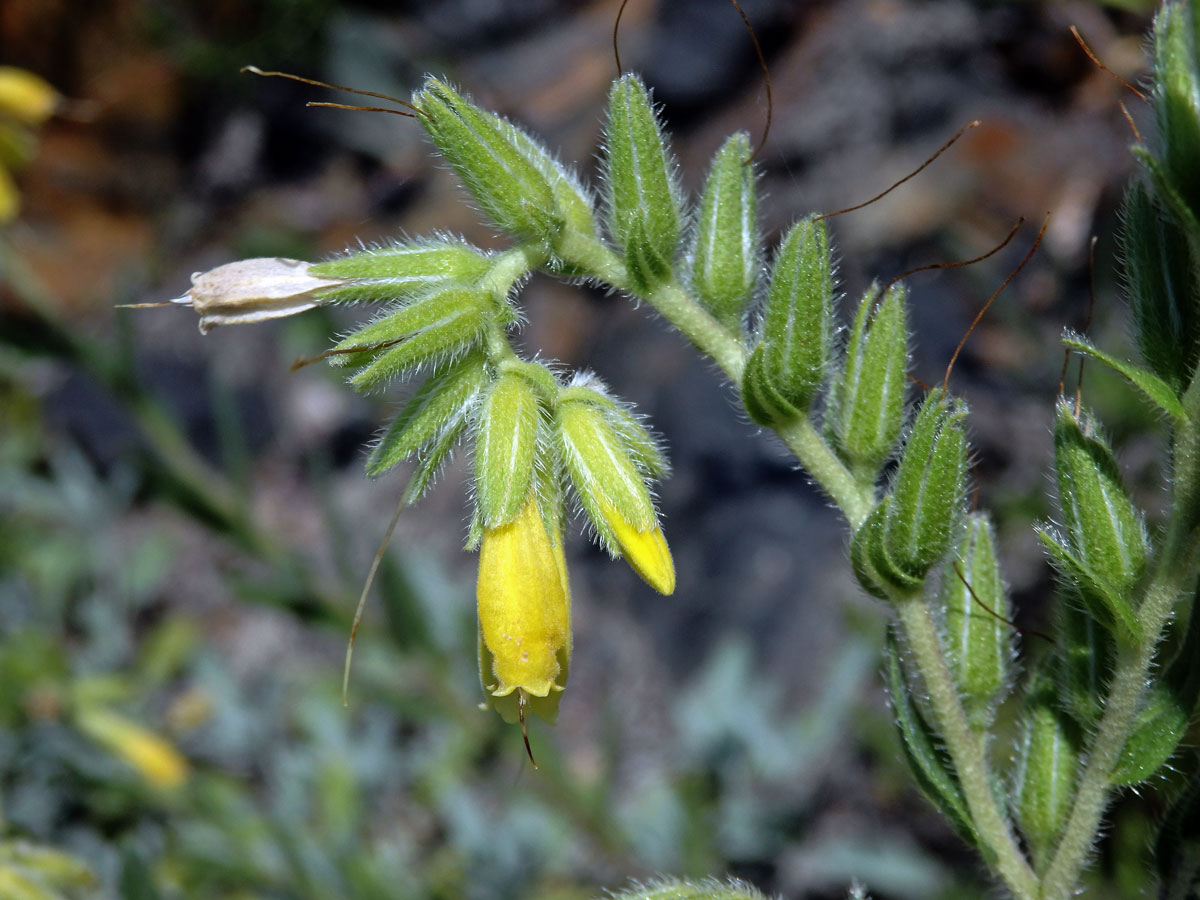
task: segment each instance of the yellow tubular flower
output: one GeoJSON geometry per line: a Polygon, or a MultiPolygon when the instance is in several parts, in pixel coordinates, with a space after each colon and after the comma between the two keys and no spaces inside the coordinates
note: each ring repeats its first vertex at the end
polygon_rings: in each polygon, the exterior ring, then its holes
{"type": "Polygon", "coordinates": [[[676,579],[672,556],[662,531],[657,525],[640,532],[610,505],[600,501],[600,512],[620,547],[622,556],[640,577],[656,590],[666,596],[674,592],[676,579]]]}
{"type": "Polygon", "coordinates": [[[489,700],[506,721],[514,723],[523,717],[523,706],[552,724],[556,718],[559,697],[567,678],[571,648],[570,599],[560,533],[548,533],[535,494],[531,494],[514,520],[483,532],[477,590],[481,679],[489,700]]]}

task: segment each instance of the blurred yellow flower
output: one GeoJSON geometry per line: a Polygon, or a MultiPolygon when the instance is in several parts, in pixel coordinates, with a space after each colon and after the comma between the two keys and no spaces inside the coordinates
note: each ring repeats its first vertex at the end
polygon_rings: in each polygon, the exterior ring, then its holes
{"type": "Polygon", "coordinates": [[[522,718],[525,706],[552,724],[556,717],[559,697],[567,678],[571,647],[570,598],[560,533],[548,532],[536,495],[531,493],[520,513],[507,524],[483,532],[477,590],[481,679],[490,702],[509,723],[522,718]]]}
{"type": "Polygon", "coordinates": [[[54,88],[41,78],[25,70],[9,66],[0,66],[0,226],[15,217],[19,208],[19,193],[9,171],[25,164],[32,155],[35,143],[32,129],[40,127],[54,111],[60,99],[54,88]]]}
{"type": "Polygon", "coordinates": [[[185,782],[189,774],[189,765],[180,752],[166,739],[131,720],[103,708],[86,708],[78,714],[77,723],[81,731],[132,766],[151,785],[160,789],[169,790],[177,788],[185,782]]]}

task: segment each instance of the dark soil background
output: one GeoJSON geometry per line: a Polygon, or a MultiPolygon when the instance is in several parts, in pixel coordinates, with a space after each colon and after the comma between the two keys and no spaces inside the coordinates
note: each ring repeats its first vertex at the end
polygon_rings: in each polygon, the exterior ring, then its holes
{"type": "MultiPolygon", "coordinates": [[[[440,230],[501,247],[411,119],[305,107],[305,100],[356,101],[298,84],[237,74],[248,63],[405,97],[426,71],[441,74],[540,136],[593,183],[606,91],[616,72],[610,39],[617,3],[520,0],[190,2],[9,0],[0,5],[0,62],[35,70],[71,101],[42,131],[39,156],[20,178],[24,207],[8,238],[59,316],[85,344],[127,352],[140,389],[166,406],[201,459],[247,501],[257,527],[306,560],[351,602],[403,485],[403,473],[371,483],[362,473],[363,449],[401,396],[358,397],[319,365],[288,373],[292,358],[316,353],[357,318],[354,310],[198,334],[191,311],[113,309],[183,295],[191,274],[249,255],[320,259],[351,246],[440,230]]],[[[666,441],[675,471],[659,495],[679,578],[675,596],[661,598],[574,533],[568,547],[575,607],[575,661],[558,728],[536,732],[580,779],[597,765],[599,746],[617,748],[610,788],[655,821],[656,786],[670,781],[690,728],[780,762],[727,795],[746,799],[690,827],[736,834],[719,842],[726,867],[788,897],[835,895],[853,874],[883,880],[876,896],[926,896],[974,881],[974,862],[897,773],[873,654],[846,663],[848,645],[875,647],[887,613],[858,592],[847,569],[844,524],[775,442],[748,423],[713,369],[651,314],[619,297],[537,278],[524,291],[526,350],[595,372],[645,413],[666,441]],[[794,775],[799,739],[771,731],[829,697],[832,679],[849,680],[826,745],[794,775]],[[867,853],[835,850],[844,834],[904,851],[865,871],[867,853]],[[738,826],[737,815],[771,820],[769,847],[760,828],[738,826]],[[931,880],[903,880],[914,859],[931,880]],[[769,703],[740,691],[769,690],[769,703]]],[[[1010,247],[977,266],[912,277],[915,380],[936,384],[976,312],[1028,249],[1045,214],[1052,216],[1040,252],[998,300],[964,349],[949,383],[970,402],[978,505],[995,509],[1010,583],[1022,623],[1038,624],[1052,583],[1029,524],[1048,515],[1049,424],[1063,364],[1058,332],[1089,321],[1089,240],[1096,234],[1094,336],[1103,347],[1127,350],[1113,270],[1116,209],[1130,169],[1131,132],[1118,103],[1144,122],[1138,100],[1087,59],[1067,30],[1074,23],[1109,67],[1134,82],[1143,74],[1144,13],[1087,3],[970,3],[957,0],[741,0],[770,64],[774,123],[760,156],[761,222],[771,244],[796,216],[858,204],[913,169],[967,121],[983,121],[923,174],[872,206],[831,221],[847,298],[914,266],[977,256],[999,242],[1020,216],[1028,221],[1010,247]]],[[[169,532],[175,549],[153,616],[193,616],[243,679],[288,659],[340,674],[341,635],[235,599],[226,579],[265,566],[156,493],[154,469],[135,461],[154,454],[122,394],[83,367],[48,352],[21,372],[52,438],[79,447],[98,480],[134,471],[131,507],[102,527],[115,536],[169,532]]],[[[622,20],[621,63],[642,73],[664,111],[687,189],[697,191],[711,155],[733,129],[762,133],[766,111],[762,79],[746,32],[726,0],[632,1],[622,20]]],[[[461,552],[467,517],[462,453],[433,494],[399,519],[398,558],[433,572],[456,613],[470,614],[474,557],[461,552]]],[[[1148,505],[1157,503],[1157,443],[1137,433],[1145,420],[1100,373],[1090,373],[1084,396],[1109,416],[1123,460],[1148,505]]],[[[51,345],[44,319],[0,273],[0,339],[28,350],[51,345]]],[[[687,864],[647,852],[635,866],[585,865],[586,876],[607,884],[687,864]]],[[[456,666],[474,672],[474,645],[464,641],[456,666]]]]}

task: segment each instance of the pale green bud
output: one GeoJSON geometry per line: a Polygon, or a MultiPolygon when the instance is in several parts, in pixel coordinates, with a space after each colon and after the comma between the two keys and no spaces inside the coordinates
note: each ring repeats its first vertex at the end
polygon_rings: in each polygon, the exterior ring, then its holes
{"type": "Polygon", "coordinates": [[[836,448],[855,473],[871,479],[896,447],[904,421],[904,401],[907,385],[908,343],[905,291],[901,284],[888,289],[877,305],[874,299],[878,291],[873,285],[861,299],[851,330],[842,374],[833,381],[826,423],[836,448]]]}
{"type": "Polygon", "coordinates": [[[691,285],[695,294],[716,318],[736,333],[741,333],[746,308],[752,297],[760,266],[760,243],[756,215],[756,176],[753,166],[747,163],[751,152],[748,134],[740,132],[731,136],[716,154],[702,195],[691,252],[691,285]]]}
{"type": "Polygon", "coordinates": [[[973,726],[982,731],[991,724],[996,704],[1007,687],[1012,654],[1011,627],[1003,620],[1010,617],[1008,601],[998,562],[992,529],[986,517],[979,514],[970,514],[954,559],[958,569],[948,565],[942,572],[940,599],[944,617],[943,642],[947,659],[966,712],[973,726]]]}
{"type": "Polygon", "coordinates": [[[906,575],[920,579],[946,554],[954,537],[964,507],[967,465],[967,445],[964,424],[966,408],[962,401],[949,401],[938,388],[928,394],[909,435],[893,485],[884,536],[887,555],[906,575]]]}
{"type": "Polygon", "coordinates": [[[636,290],[647,292],[671,274],[682,228],[682,202],[666,140],[646,89],[636,75],[625,75],[616,81],[611,89],[603,165],[608,226],[613,238],[624,251],[630,277],[636,290]]]}
{"type": "Polygon", "coordinates": [[[1021,829],[1033,852],[1035,863],[1043,864],[1052,852],[1069,813],[1080,763],[1079,738],[1073,724],[1056,709],[1050,686],[1036,687],[1027,704],[1016,779],[1016,813],[1021,829]]]}
{"type": "Polygon", "coordinates": [[[520,239],[539,241],[551,245],[562,223],[551,185],[543,171],[528,157],[522,144],[530,141],[506,121],[477,107],[444,82],[430,77],[422,90],[414,95],[413,104],[421,114],[418,118],[442,154],[494,222],[504,230],[520,239]]]}
{"type": "Polygon", "coordinates": [[[759,397],[752,397],[751,406],[758,400],[767,411],[782,402],[799,411],[807,411],[817,390],[825,379],[831,354],[833,281],[832,261],[826,231],[822,222],[809,217],[796,223],[785,237],[772,266],[766,306],[762,317],[760,342],[754,352],[761,356],[754,378],[761,379],[763,386],[750,385],[759,397]]]}

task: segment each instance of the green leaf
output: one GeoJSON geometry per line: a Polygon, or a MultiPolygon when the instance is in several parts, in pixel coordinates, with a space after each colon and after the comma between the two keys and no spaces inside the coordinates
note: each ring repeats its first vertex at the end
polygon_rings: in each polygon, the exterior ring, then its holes
{"type": "Polygon", "coordinates": [[[957,778],[936,734],[911,698],[895,635],[889,631],[885,674],[897,727],[900,733],[902,746],[911,771],[922,789],[947,820],[964,839],[973,844],[977,843],[971,816],[957,778]]]}
{"type": "Polygon", "coordinates": [[[760,344],[749,354],[741,383],[741,399],[746,412],[755,423],[770,428],[781,428],[798,420],[802,413],[781,394],[769,372],[765,347],[760,344]]]}
{"type": "Polygon", "coordinates": [[[352,279],[351,283],[317,292],[321,300],[336,302],[387,302],[414,299],[451,284],[467,286],[475,283],[490,271],[492,260],[488,254],[460,240],[437,238],[362,250],[310,267],[310,272],[321,277],[352,279]]]}
{"type": "Polygon", "coordinates": [[[691,250],[691,287],[700,300],[718,320],[735,333],[741,334],[746,308],[752,297],[760,266],[760,243],[756,214],[756,174],[752,164],[746,164],[751,152],[749,136],[743,131],[730,136],[715,156],[703,192],[691,250]]]}
{"type": "Polygon", "coordinates": [[[1123,748],[1112,778],[1113,785],[1133,785],[1146,780],[1156,773],[1173,754],[1186,733],[1189,722],[1190,707],[1185,709],[1180,697],[1166,685],[1158,684],[1150,689],[1136,720],[1132,731],[1123,748]]]}
{"type": "Polygon", "coordinates": [[[996,705],[1009,684],[1009,666],[1012,655],[1012,628],[1002,619],[1010,617],[1008,599],[999,568],[991,525],[985,515],[974,513],[968,516],[964,533],[955,553],[957,569],[949,566],[942,572],[940,602],[944,617],[942,637],[946,657],[969,720],[977,730],[984,730],[991,725],[996,705]]]}
{"type": "Polygon", "coordinates": [[[1085,602],[1075,586],[1066,585],[1056,605],[1055,631],[1056,653],[1054,668],[1061,705],[1086,732],[1094,730],[1103,716],[1104,700],[1111,677],[1115,651],[1114,639],[1108,628],[1101,627],[1096,617],[1084,608],[1085,602]]]}
{"type": "Polygon", "coordinates": [[[831,356],[833,316],[832,310],[833,288],[832,260],[824,223],[811,217],[796,223],[785,236],[772,266],[767,299],[760,328],[761,376],[781,399],[801,412],[808,409],[817,390],[825,380],[831,356]]]}
{"type": "Polygon", "coordinates": [[[385,314],[370,324],[346,337],[334,347],[331,363],[362,368],[349,380],[361,390],[373,388],[420,366],[465,353],[479,344],[493,316],[493,309],[489,295],[485,292],[463,289],[446,289],[385,314]]]}
{"type": "Polygon", "coordinates": [[[1026,703],[1016,781],[1015,809],[1022,831],[1032,848],[1035,861],[1040,868],[1052,852],[1069,813],[1080,763],[1079,740],[1072,723],[1059,713],[1053,702],[1053,685],[1046,680],[1034,684],[1026,703]]]}
{"type": "Polygon", "coordinates": [[[636,883],[628,889],[616,894],[605,894],[605,900],[766,900],[765,896],[741,880],[733,880],[722,882],[712,879],[693,881],[673,879],[657,879],[647,884],[636,883]]]}
{"type": "Polygon", "coordinates": [[[609,112],[604,141],[605,153],[602,164],[608,226],[615,241],[624,251],[631,276],[641,291],[651,288],[671,272],[681,232],[682,202],[666,140],[644,84],[634,75],[625,75],[614,82],[610,95],[609,112]]]}
{"type": "Polygon", "coordinates": [[[903,572],[920,580],[948,551],[963,510],[967,468],[965,424],[966,406],[957,400],[950,402],[938,388],[928,394],[909,435],[891,491],[892,501],[884,531],[884,545],[888,555],[903,572]]]}
{"type": "Polygon", "coordinates": [[[1098,349],[1085,337],[1066,330],[1062,339],[1064,346],[1095,359],[1108,366],[1126,379],[1141,391],[1150,401],[1177,421],[1182,421],[1186,415],[1182,404],[1174,389],[1165,381],[1149,371],[1131,363],[1119,360],[1098,349]]]}
{"type": "Polygon", "coordinates": [[[1200,779],[1193,770],[1189,783],[1173,801],[1163,819],[1154,849],[1155,866],[1160,882],[1158,897],[1162,900],[1191,900],[1196,896],[1195,891],[1200,885],[1200,779]]]}
{"type": "Polygon", "coordinates": [[[426,80],[424,89],[413,96],[413,105],[422,113],[418,117],[437,147],[484,210],[500,228],[520,239],[538,241],[550,247],[562,223],[553,190],[543,171],[527,156],[528,139],[506,121],[475,106],[444,82],[432,77],[426,80]]]}
{"type": "Polygon", "coordinates": [[[1089,568],[1061,538],[1049,527],[1041,526],[1037,528],[1038,536],[1062,576],[1067,579],[1069,586],[1082,600],[1087,611],[1101,627],[1124,643],[1136,643],[1141,637],[1141,626],[1135,611],[1124,595],[1105,582],[1102,576],[1089,568]]]}
{"type": "MultiPolygon", "coordinates": [[[[1058,405],[1054,432],[1055,466],[1059,505],[1068,544],[1084,570],[1098,580],[1099,585],[1123,607],[1128,608],[1127,597],[1144,570],[1148,552],[1148,543],[1141,517],[1126,493],[1118,466],[1094,419],[1083,412],[1077,420],[1071,406],[1063,400],[1058,405]]],[[[1125,612],[1114,609],[1124,620],[1125,612]]]]}
{"type": "Polygon", "coordinates": [[[826,424],[839,454],[859,477],[873,480],[882,464],[893,451],[899,438],[904,419],[904,402],[907,385],[908,343],[905,288],[899,284],[889,288],[876,305],[877,289],[873,286],[865,293],[859,305],[851,330],[842,373],[833,382],[826,424]]]}
{"type": "Polygon", "coordinates": [[[438,474],[449,459],[454,449],[465,434],[470,419],[465,416],[451,422],[437,437],[418,454],[414,468],[404,492],[403,500],[406,505],[415,504],[433,484],[438,474]]]}
{"type": "Polygon", "coordinates": [[[430,443],[436,442],[441,433],[465,419],[471,405],[486,384],[487,373],[485,356],[480,353],[472,353],[462,359],[443,364],[430,375],[396,417],[368,458],[367,473],[376,476],[388,470],[430,443]]]}
{"type": "Polygon", "coordinates": [[[490,529],[499,528],[515,518],[528,500],[536,458],[537,438],[542,411],[534,388],[524,376],[505,372],[494,383],[481,405],[475,444],[475,475],[476,503],[483,527],[490,529]]]}
{"type": "Polygon", "coordinates": [[[1187,238],[1173,218],[1157,203],[1145,185],[1138,181],[1127,191],[1123,208],[1121,232],[1122,268],[1133,313],[1136,336],[1142,360],[1178,394],[1185,389],[1200,358],[1200,280],[1191,261],[1187,238]]]}

